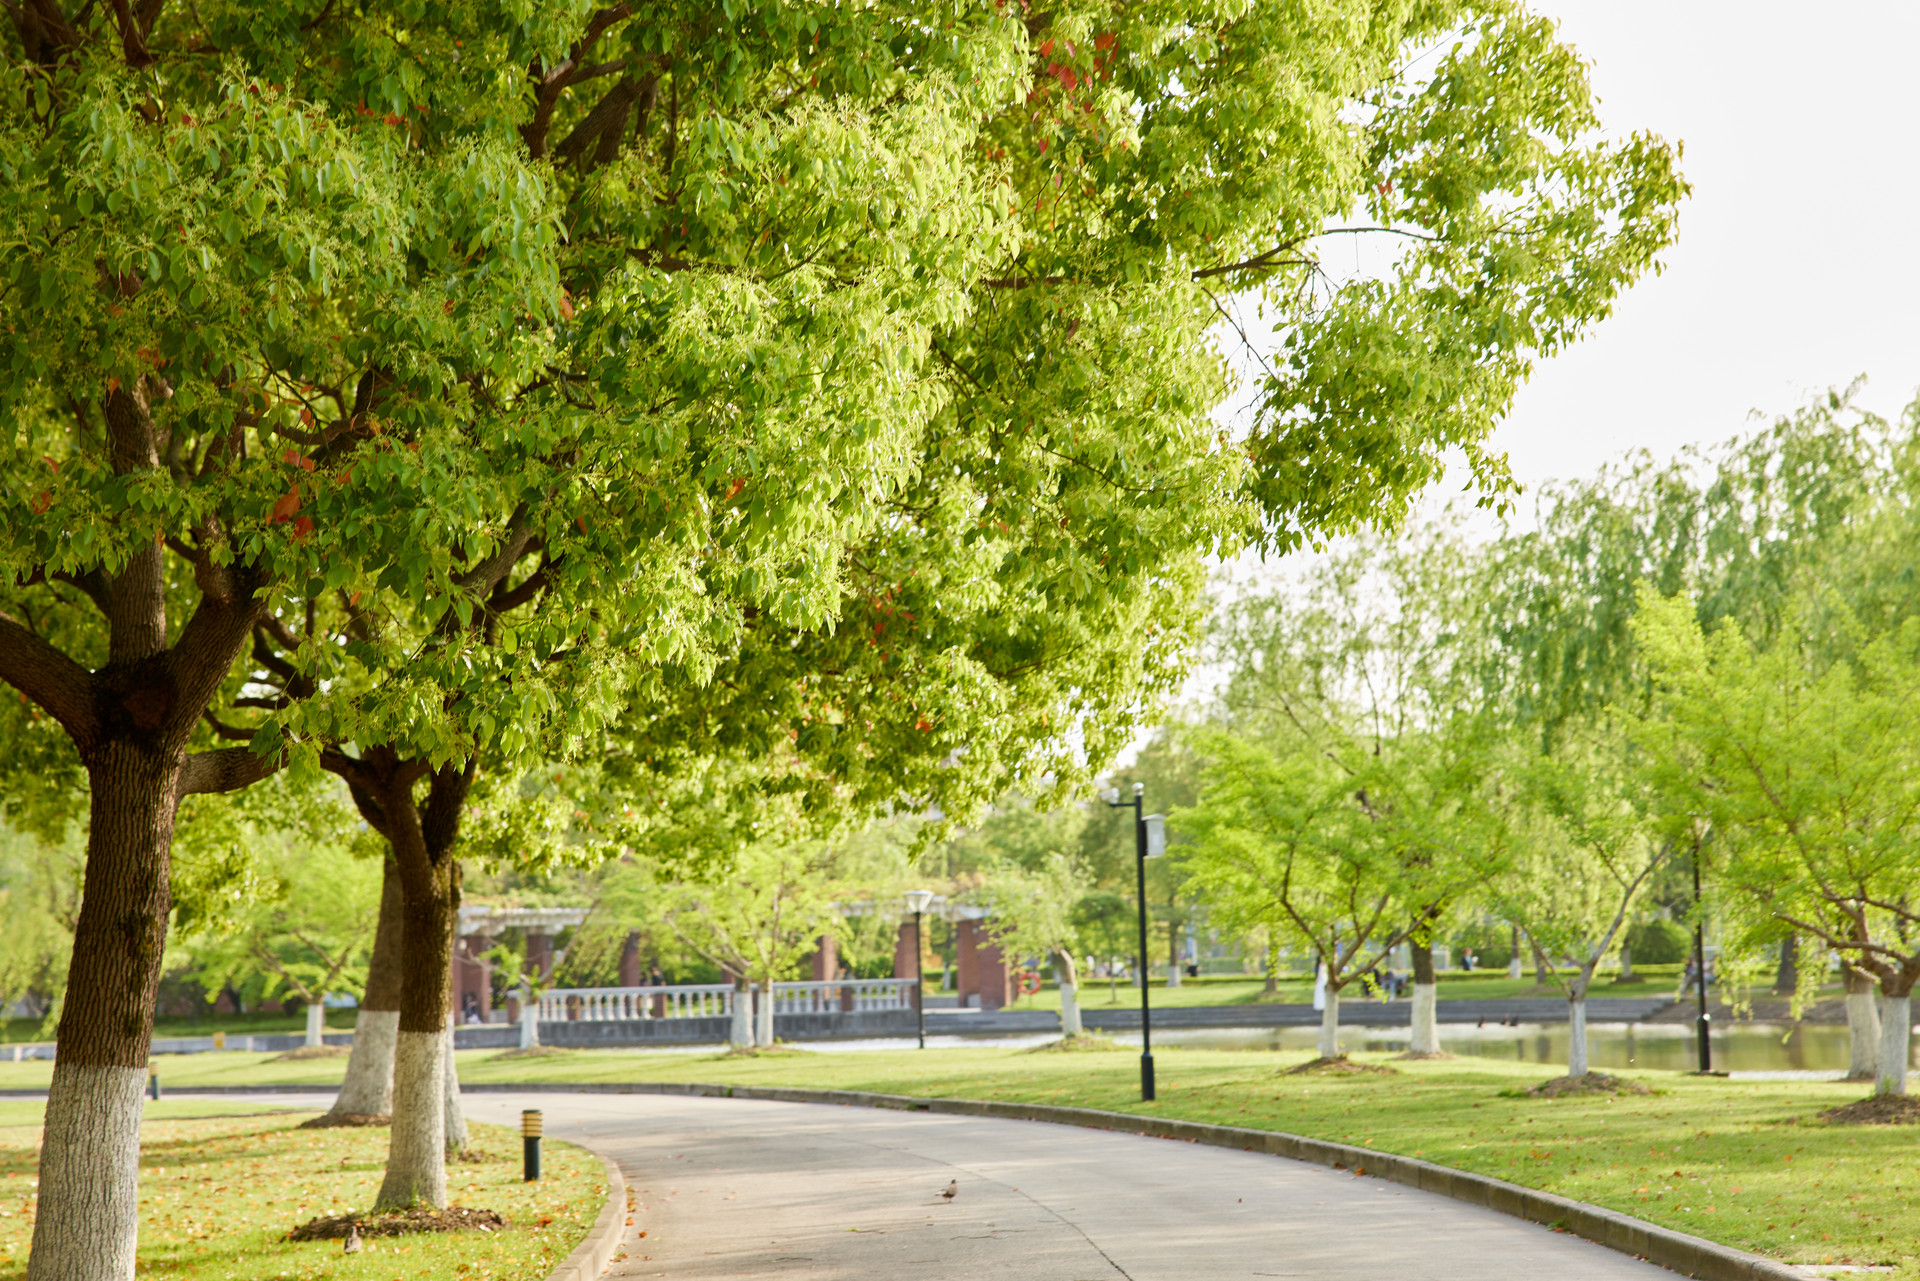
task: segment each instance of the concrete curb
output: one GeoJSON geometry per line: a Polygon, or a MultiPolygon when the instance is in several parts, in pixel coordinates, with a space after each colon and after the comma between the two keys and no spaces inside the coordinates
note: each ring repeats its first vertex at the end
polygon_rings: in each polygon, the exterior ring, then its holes
{"type": "Polygon", "coordinates": [[[611,1158],[595,1153],[605,1168],[608,1186],[607,1201],[586,1237],[548,1277],[546,1281],[595,1281],[607,1267],[624,1239],[627,1220],[627,1188],[623,1173],[611,1158]]]}
{"type": "MultiPolygon", "coordinates": [[[[1818,1281],[1818,1274],[1597,1206],[1425,1161],[1299,1135],[1082,1108],[960,1099],[922,1098],[864,1092],[688,1083],[462,1084],[463,1092],[656,1094],[858,1106],[1058,1123],[1259,1152],[1381,1178],[1556,1229],[1703,1281],[1818,1281]]],[[[564,1268],[549,1281],[563,1281],[564,1268]]]]}

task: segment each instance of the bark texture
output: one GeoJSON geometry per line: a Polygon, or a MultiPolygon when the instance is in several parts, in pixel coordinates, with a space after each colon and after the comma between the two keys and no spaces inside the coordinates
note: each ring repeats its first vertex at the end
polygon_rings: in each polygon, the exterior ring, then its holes
{"type": "Polygon", "coordinates": [[[446,1034],[443,1072],[444,1132],[447,1155],[451,1158],[466,1154],[470,1146],[470,1136],[463,1110],[455,1056],[454,1034],[455,1020],[450,1013],[446,1034]]]}
{"type": "Polygon", "coordinates": [[[1411,1012],[1412,1033],[1409,1051],[1416,1054],[1437,1054],[1441,1052],[1437,1024],[1437,984],[1416,981],[1412,989],[1411,1012]]]}
{"type": "Polygon", "coordinates": [[[324,993],[306,1008],[306,1023],[304,1045],[309,1048],[317,1047],[324,1044],[324,993]]]}
{"type": "Polygon", "coordinates": [[[1873,1080],[1877,1078],[1881,1032],[1879,1012],[1868,979],[1849,968],[1843,967],[1845,990],[1845,1005],[1849,1029],[1849,1080],[1873,1080]]]}
{"type": "Polygon", "coordinates": [[[395,1037],[398,1028],[401,975],[400,943],[403,930],[403,893],[394,859],[385,859],[380,907],[365,993],[356,1020],[355,1035],[342,1088],[330,1113],[334,1115],[389,1115],[392,1110],[395,1037]]]}
{"type": "Polygon", "coordinates": [[[1620,950],[1620,962],[1618,976],[1618,981],[1623,983],[1635,981],[1635,975],[1630,946],[1623,944],[1620,950]]]}
{"type": "Polygon", "coordinates": [[[129,1226],[137,1221],[137,1166],[145,1068],[56,1063],[48,1097],[43,1140],[46,1150],[63,1154],[58,1162],[42,1161],[38,1191],[39,1203],[27,1276],[35,1281],[91,1281],[95,1278],[132,1278],[137,1235],[129,1226]]]}
{"type": "Polygon", "coordinates": [[[1896,996],[1883,996],[1878,1001],[1880,1029],[1879,1049],[1874,1091],[1876,1095],[1905,1095],[1911,1051],[1911,994],[1903,994],[1896,996]]]}
{"type": "Polygon", "coordinates": [[[1055,952],[1053,958],[1061,1004],[1061,1028],[1063,1035],[1070,1037],[1082,1035],[1083,1026],[1077,999],[1077,966],[1071,953],[1063,949],[1055,952]]]}
{"type": "Polygon", "coordinates": [[[1569,1059],[1568,1076],[1585,1076],[1589,1070],[1586,999],[1584,995],[1569,1001],[1569,1059]]]}
{"type": "Polygon", "coordinates": [[[733,995],[729,1036],[729,1044],[736,1048],[744,1048],[753,1046],[752,1010],[751,989],[744,984],[736,984],[733,995]]]}
{"type": "Polygon", "coordinates": [[[1799,948],[1797,935],[1789,934],[1783,941],[1773,989],[1776,994],[1791,995],[1796,991],[1798,983],[1798,958],[1799,948]]]}
{"type": "Polygon", "coordinates": [[[444,1030],[422,1032],[405,1029],[405,1012],[396,1043],[394,1105],[387,1170],[374,1207],[379,1211],[422,1204],[444,1209],[448,1202],[445,1169],[444,1030]]]}
{"type": "Polygon", "coordinates": [[[1339,991],[1330,985],[1326,993],[1318,1049],[1320,1057],[1332,1058],[1340,1055],[1338,1028],[1339,991]]]}
{"type": "Polygon", "coordinates": [[[754,1014],[754,1040],[756,1045],[764,1047],[774,1045],[774,1006],[772,982],[768,980],[757,985],[753,988],[754,1014]]]}

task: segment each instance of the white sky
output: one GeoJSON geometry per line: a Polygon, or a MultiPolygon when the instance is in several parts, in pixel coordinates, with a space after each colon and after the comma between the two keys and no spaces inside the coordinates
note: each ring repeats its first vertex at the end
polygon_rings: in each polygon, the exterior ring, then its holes
{"type": "Polygon", "coordinates": [[[1866,406],[1894,414],[1920,387],[1920,245],[1910,231],[1920,190],[1920,111],[1914,97],[1914,56],[1920,48],[1920,5],[1873,0],[1788,4],[1765,0],[1532,0],[1589,61],[1609,134],[1645,129],[1684,143],[1683,171],[1694,186],[1663,276],[1643,278],[1585,341],[1541,366],[1494,439],[1523,484],[1585,473],[1632,447],[1645,447],[1664,457],[1683,443],[1721,440],[1746,429],[1751,410],[1773,417],[1821,390],[1867,374],[1866,406]]]}

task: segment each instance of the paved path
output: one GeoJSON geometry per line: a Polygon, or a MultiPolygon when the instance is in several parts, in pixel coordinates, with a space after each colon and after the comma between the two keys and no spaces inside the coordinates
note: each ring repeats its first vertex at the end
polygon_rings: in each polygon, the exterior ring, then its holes
{"type": "Polygon", "coordinates": [[[1047,1124],[807,1104],[640,1095],[467,1094],[469,1116],[514,1125],[523,1106],[543,1109],[548,1133],[583,1142],[618,1159],[638,1195],[637,1232],[610,1277],[804,1281],[1111,1281],[1213,1281],[1217,1278],[1310,1278],[1320,1281],[1489,1281],[1504,1278],[1591,1281],[1669,1278],[1674,1274],[1567,1235],[1412,1189],[1264,1155],[1047,1124]],[[952,1205],[936,1195],[951,1179],[960,1185],[952,1205]]]}

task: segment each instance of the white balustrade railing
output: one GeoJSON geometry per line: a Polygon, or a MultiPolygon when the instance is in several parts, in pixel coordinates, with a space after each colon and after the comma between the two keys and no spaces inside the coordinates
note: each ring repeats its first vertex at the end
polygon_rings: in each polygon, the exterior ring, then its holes
{"type": "MultiPolygon", "coordinates": [[[[736,989],[730,984],[556,989],[544,993],[538,1000],[538,1017],[542,1022],[731,1017],[736,989]]],[[[910,990],[916,980],[891,978],[816,982],[778,982],[773,985],[775,1015],[912,1009],[910,990]]]]}

